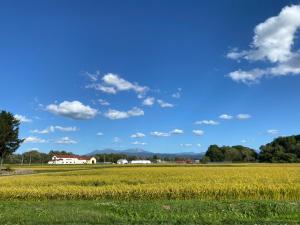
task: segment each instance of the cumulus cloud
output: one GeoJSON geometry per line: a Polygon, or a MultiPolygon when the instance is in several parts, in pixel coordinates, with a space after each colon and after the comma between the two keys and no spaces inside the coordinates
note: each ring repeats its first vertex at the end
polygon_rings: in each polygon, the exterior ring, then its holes
{"type": "Polygon", "coordinates": [[[65,101],[59,104],[51,104],[47,106],[46,105],[46,110],[49,112],[66,117],[80,120],[91,119],[95,117],[97,115],[98,111],[94,109],[87,105],[83,105],[82,103],[78,101],[74,101],[70,102],[69,101],[65,101]]]}
{"type": "Polygon", "coordinates": [[[170,103],[164,101],[160,99],[158,99],[157,102],[160,106],[162,108],[170,108],[174,107],[174,105],[170,103]]]}
{"type": "Polygon", "coordinates": [[[144,133],[138,132],[136,133],[131,135],[131,138],[142,138],[146,136],[144,133]]]}
{"type": "Polygon", "coordinates": [[[95,135],[100,136],[102,136],[105,135],[101,132],[99,132],[95,135]]]}
{"type": "Polygon", "coordinates": [[[122,141],[119,137],[114,137],[113,140],[114,143],[118,143],[122,141]]]}
{"type": "Polygon", "coordinates": [[[100,83],[98,80],[99,74],[95,74],[98,76],[90,75],[89,76],[92,83],[88,85],[86,85],[86,88],[91,88],[110,94],[116,94],[117,92],[124,91],[130,91],[130,90],[135,92],[140,96],[144,96],[144,95],[149,89],[149,88],[145,86],[141,86],[137,83],[133,83],[126,80],[120,77],[119,75],[111,73],[107,73],[109,74],[105,74],[102,78],[100,83]]]}
{"type": "Polygon", "coordinates": [[[125,119],[131,117],[143,116],[144,115],[144,111],[141,109],[137,107],[133,107],[131,110],[127,111],[122,111],[111,109],[110,109],[103,115],[106,117],[112,120],[125,119]]]}
{"type": "Polygon", "coordinates": [[[170,133],[155,131],[150,133],[151,136],[160,137],[166,137],[170,136],[170,133]]]}
{"type": "Polygon", "coordinates": [[[179,129],[175,129],[171,131],[170,130],[170,134],[175,134],[173,135],[182,134],[185,132],[183,130],[179,129]]]}
{"type": "Polygon", "coordinates": [[[294,51],[292,50],[296,36],[296,32],[300,27],[300,5],[292,5],[283,8],[277,17],[276,16],[269,18],[265,21],[257,25],[254,30],[254,35],[250,50],[245,50],[239,51],[235,48],[227,54],[228,58],[236,60],[244,59],[248,61],[264,61],[273,65],[271,67],[263,68],[256,68],[246,71],[240,69],[229,73],[229,77],[234,81],[246,83],[256,83],[263,77],[267,76],[272,77],[277,76],[296,75],[300,75],[300,51],[298,50],[294,51]]]}
{"type": "Polygon", "coordinates": [[[107,101],[103,99],[99,99],[98,102],[101,104],[99,105],[106,106],[110,105],[111,104],[107,101]]]}
{"type": "Polygon", "coordinates": [[[196,121],[195,124],[198,125],[204,125],[202,124],[207,125],[218,125],[219,123],[213,120],[204,120],[200,121],[196,121]]]}
{"type": "Polygon", "coordinates": [[[24,143],[45,143],[48,142],[44,139],[39,138],[34,136],[30,136],[26,138],[25,137],[24,143]]]}
{"type": "Polygon", "coordinates": [[[239,114],[235,117],[237,117],[237,119],[242,120],[250,119],[251,117],[251,115],[247,114],[239,114]]]}
{"type": "Polygon", "coordinates": [[[143,142],[135,141],[130,144],[137,145],[147,145],[147,143],[143,142]]]}
{"type": "Polygon", "coordinates": [[[176,92],[172,94],[172,97],[175,98],[180,98],[181,97],[181,93],[182,89],[180,88],[178,88],[176,92]]]}
{"type": "Polygon", "coordinates": [[[272,135],[276,135],[279,134],[279,130],[275,129],[271,129],[267,130],[267,133],[272,135]]]}
{"type": "Polygon", "coordinates": [[[23,115],[22,115],[17,114],[13,116],[22,123],[27,123],[32,122],[32,120],[23,115]]]}
{"type": "Polygon", "coordinates": [[[233,119],[233,116],[227,114],[223,114],[219,116],[220,119],[229,120],[233,119]]]}
{"type": "Polygon", "coordinates": [[[56,144],[67,144],[65,145],[71,144],[75,144],[78,142],[68,137],[63,137],[55,141],[56,144]]]}
{"type": "Polygon", "coordinates": [[[193,145],[194,144],[186,143],[184,144],[180,144],[181,147],[192,147],[193,145]]]}
{"type": "Polygon", "coordinates": [[[204,131],[202,130],[193,130],[193,132],[192,130],[193,134],[198,135],[196,136],[200,136],[204,135],[204,131]]]}
{"type": "Polygon", "coordinates": [[[148,98],[144,99],[142,104],[148,106],[152,106],[154,104],[155,100],[155,98],[153,97],[146,97],[148,98]]]}
{"type": "Polygon", "coordinates": [[[79,130],[78,128],[74,126],[70,127],[54,126],[49,126],[49,127],[42,130],[40,130],[36,129],[31,131],[31,133],[46,134],[53,132],[57,131],[55,130],[66,132],[74,132],[79,130]]]}

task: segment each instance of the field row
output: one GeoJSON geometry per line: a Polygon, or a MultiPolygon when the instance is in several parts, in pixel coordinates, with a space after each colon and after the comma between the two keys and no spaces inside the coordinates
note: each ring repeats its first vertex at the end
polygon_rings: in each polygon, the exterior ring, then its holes
{"type": "Polygon", "coordinates": [[[127,167],[89,168],[85,170],[79,170],[62,172],[4,177],[0,177],[0,199],[113,199],[117,200],[128,199],[190,199],[212,199],[225,200],[232,199],[239,200],[243,199],[288,200],[300,200],[300,167],[298,163],[293,166],[267,166],[223,167],[221,166],[215,167],[127,167]]]}

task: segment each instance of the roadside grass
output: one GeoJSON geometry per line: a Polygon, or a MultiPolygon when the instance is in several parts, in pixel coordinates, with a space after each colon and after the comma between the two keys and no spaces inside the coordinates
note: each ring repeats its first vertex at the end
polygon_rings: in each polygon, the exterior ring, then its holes
{"type": "Polygon", "coordinates": [[[245,224],[264,224],[269,225],[300,224],[300,202],[276,201],[235,201],[231,202],[225,201],[176,200],[164,200],[160,201],[156,200],[138,201],[108,201],[80,200],[60,201],[56,200],[42,201],[26,201],[14,200],[12,201],[0,201],[0,223],[3,225],[47,225],[66,224],[64,225],[99,224],[151,224],[155,225],[162,224],[166,225],[179,224],[204,224],[215,225],[228,224],[232,225],[245,224]]]}

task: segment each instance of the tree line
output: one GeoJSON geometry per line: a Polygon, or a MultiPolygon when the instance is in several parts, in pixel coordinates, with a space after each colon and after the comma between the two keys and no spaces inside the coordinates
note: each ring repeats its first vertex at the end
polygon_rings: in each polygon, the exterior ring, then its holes
{"type": "MultiPolygon", "coordinates": [[[[293,136],[282,137],[278,137],[271,142],[265,145],[261,145],[259,153],[252,149],[241,145],[231,146],[226,146],[210,145],[201,162],[267,162],[271,163],[282,162],[300,162],[300,135],[291,135],[293,136]]],[[[0,111],[0,150],[1,170],[3,161],[5,158],[7,163],[27,164],[36,163],[46,163],[51,160],[52,156],[56,154],[73,154],[72,152],[60,151],[55,151],[53,150],[48,153],[44,153],[36,151],[29,151],[22,154],[13,154],[19,147],[24,140],[19,138],[19,129],[20,121],[14,117],[12,113],[4,111],[0,111]]],[[[132,160],[139,158],[135,156],[129,156],[125,154],[97,154],[95,156],[98,162],[111,162],[116,163],[118,159],[123,158],[130,160],[132,160]]],[[[158,156],[154,155],[151,159],[156,160],[158,156]]]]}
{"type": "Polygon", "coordinates": [[[291,136],[283,137],[279,137],[275,139],[271,142],[267,144],[260,147],[260,151],[258,153],[253,149],[239,145],[235,146],[224,146],[220,147],[216,145],[211,145],[206,152],[204,157],[202,159],[203,162],[258,162],[281,163],[289,163],[300,162],[300,135],[293,135],[291,136]]]}

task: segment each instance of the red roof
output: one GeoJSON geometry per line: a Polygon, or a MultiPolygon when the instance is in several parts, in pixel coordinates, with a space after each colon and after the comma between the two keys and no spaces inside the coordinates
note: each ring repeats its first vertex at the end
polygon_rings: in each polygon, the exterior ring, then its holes
{"type": "Polygon", "coordinates": [[[57,158],[76,158],[80,160],[88,160],[92,157],[88,157],[76,155],[70,155],[64,154],[66,155],[53,155],[57,158]]]}

